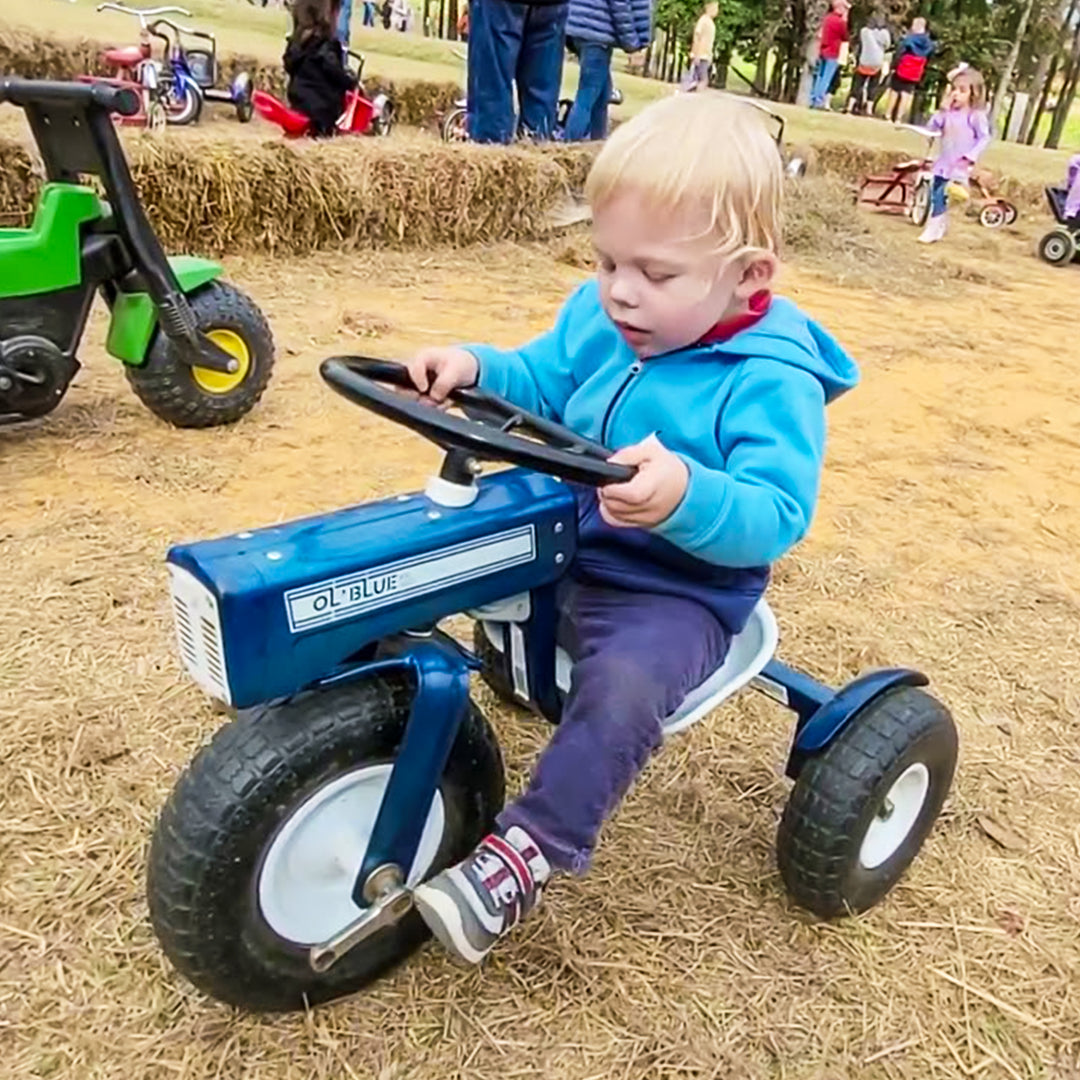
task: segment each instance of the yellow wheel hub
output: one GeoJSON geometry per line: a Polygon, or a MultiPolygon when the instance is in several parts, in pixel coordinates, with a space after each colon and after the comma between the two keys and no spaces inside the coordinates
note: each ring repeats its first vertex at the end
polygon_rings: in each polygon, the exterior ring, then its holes
{"type": "Polygon", "coordinates": [[[191,369],[194,380],[201,389],[212,394],[225,394],[234,390],[243,383],[251,370],[251,354],[247,344],[242,337],[233,331],[224,328],[207,331],[206,336],[224,351],[238,360],[239,366],[235,373],[218,372],[207,368],[195,366],[191,369]]]}

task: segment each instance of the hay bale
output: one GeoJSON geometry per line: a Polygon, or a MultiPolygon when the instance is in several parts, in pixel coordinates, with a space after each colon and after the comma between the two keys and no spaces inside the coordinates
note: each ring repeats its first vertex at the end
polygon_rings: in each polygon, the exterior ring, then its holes
{"type": "MultiPolygon", "coordinates": [[[[131,170],[149,216],[167,250],[220,255],[253,250],[300,256],[320,249],[413,248],[531,239],[548,235],[550,210],[564,198],[569,187],[567,172],[555,160],[534,148],[427,145],[395,145],[392,141],[356,139],[327,143],[295,144],[277,140],[246,146],[241,154],[229,141],[199,141],[197,145],[139,135],[125,137],[131,170]]],[[[25,216],[40,184],[22,144],[0,139],[0,154],[23,165],[5,171],[0,188],[0,213],[25,216]]]]}
{"type": "Polygon", "coordinates": [[[104,75],[108,72],[101,59],[102,43],[84,39],[60,40],[47,36],[0,27],[0,73],[27,78],[66,80],[85,74],[104,75]]]}

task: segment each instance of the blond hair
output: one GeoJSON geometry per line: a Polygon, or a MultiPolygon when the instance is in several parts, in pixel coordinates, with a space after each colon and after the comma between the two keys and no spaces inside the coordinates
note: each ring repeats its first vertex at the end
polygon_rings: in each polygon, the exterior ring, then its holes
{"type": "Polygon", "coordinates": [[[708,223],[702,234],[714,239],[716,253],[733,258],[755,251],[779,252],[783,171],[779,151],[755,108],[719,92],[701,91],[667,97],[653,104],[614,131],[600,151],[586,180],[585,195],[594,210],[624,192],[633,192],[650,208],[703,213],[708,223]]]}

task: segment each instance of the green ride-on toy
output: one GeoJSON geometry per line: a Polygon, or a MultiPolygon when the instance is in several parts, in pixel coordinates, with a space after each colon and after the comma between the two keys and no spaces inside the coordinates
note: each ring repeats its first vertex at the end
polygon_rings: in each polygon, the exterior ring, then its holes
{"type": "Polygon", "coordinates": [[[42,417],[57,407],[79,367],[77,352],[95,294],[100,291],[112,313],[105,348],[120,361],[137,396],[158,417],[177,427],[200,428],[233,423],[258,402],[270,379],[274,358],[273,336],[261,311],[246,295],[220,279],[222,268],[210,260],[188,256],[166,257],[141,205],[110,114],[133,115],[140,108],[136,93],[102,83],[53,82],[0,77],[0,100],[24,109],[44,163],[46,177],[30,228],[0,229],[0,424],[42,417]],[[86,176],[98,178],[104,195],[82,181],[86,176]]]}

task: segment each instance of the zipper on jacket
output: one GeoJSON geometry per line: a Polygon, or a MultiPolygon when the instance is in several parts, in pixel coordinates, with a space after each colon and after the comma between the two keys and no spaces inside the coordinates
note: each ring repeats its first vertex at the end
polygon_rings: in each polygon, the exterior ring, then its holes
{"type": "Polygon", "coordinates": [[[607,429],[615,408],[634,379],[641,371],[643,365],[641,361],[635,361],[631,366],[625,379],[610,401],[603,418],[600,437],[600,443],[607,447],[607,429]]]}

